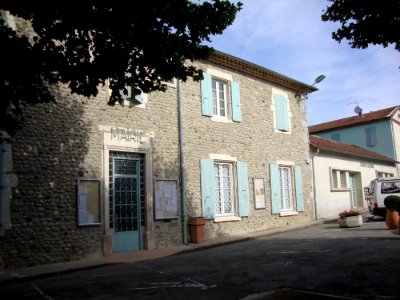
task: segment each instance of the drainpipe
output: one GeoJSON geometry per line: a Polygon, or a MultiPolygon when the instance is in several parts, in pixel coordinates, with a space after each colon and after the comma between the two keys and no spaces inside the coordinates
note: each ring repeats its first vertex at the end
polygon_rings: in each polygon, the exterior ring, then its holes
{"type": "Polygon", "coordinates": [[[314,203],[314,208],[315,220],[318,220],[317,207],[316,191],[315,174],[314,158],[319,152],[319,147],[314,154],[311,154],[312,172],[313,189],[314,203]]]}
{"type": "Polygon", "coordinates": [[[187,219],[186,206],[185,185],[184,162],[184,155],[183,146],[184,142],[183,129],[183,115],[182,104],[183,106],[182,99],[182,83],[179,79],[177,83],[178,95],[178,99],[179,117],[178,115],[179,123],[179,147],[180,167],[181,189],[182,218],[183,238],[183,244],[188,245],[187,236],[187,219]]]}

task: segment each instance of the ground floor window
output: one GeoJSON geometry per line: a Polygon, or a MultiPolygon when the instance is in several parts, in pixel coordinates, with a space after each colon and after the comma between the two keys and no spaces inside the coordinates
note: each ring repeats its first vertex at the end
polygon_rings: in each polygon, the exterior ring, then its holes
{"type": "MultiPolygon", "coordinates": [[[[222,219],[230,218],[234,219],[240,217],[246,217],[250,215],[250,206],[248,180],[247,163],[243,161],[238,161],[233,158],[229,161],[230,155],[227,159],[220,159],[204,158],[200,160],[201,174],[201,187],[202,209],[202,216],[208,219],[214,219],[214,221],[218,221],[222,219]]],[[[225,156],[220,154],[218,157],[225,156]]]]}
{"type": "Polygon", "coordinates": [[[331,182],[332,189],[349,189],[349,173],[348,171],[338,170],[332,169],[331,174],[332,181],[331,182]]]}
{"type": "Polygon", "coordinates": [[[302,170],[300,165],[290,165],[270,164],[271,199],[272,214],[282,214],[280,215],[296,214],[299,212],[304,211],[304,201],[302,179],[302,170]]]}
{"type": "Polygon", "coordinates": [[[235,207],[234,201],[233,186],[234,179],[232,169],[232,164],[228,163],[224,163],[214,162],[214,170],[215,198],[215,208],[216,216],[221,216],[234,215],[235,207]]]}
{"type": "Polygon", "coordinates": [[[294,207],[293,202],[293,187],[292,189],[293,184],[292,171],[291,167],[283,166],[279,166],[279,170],[280,190],[281,206],[281,210],[285,211],[286,210],[293,210],[294,207]]]}

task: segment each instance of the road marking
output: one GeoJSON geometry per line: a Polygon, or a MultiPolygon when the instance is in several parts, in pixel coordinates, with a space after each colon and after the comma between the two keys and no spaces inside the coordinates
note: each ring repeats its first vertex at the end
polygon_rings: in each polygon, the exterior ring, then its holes
{"type": "Polygon", "coordinates": [[[45,294],[35,283],[31,282],[32,287],[45,299],[49,300],[53,300],[55,299],[45,294]]]}

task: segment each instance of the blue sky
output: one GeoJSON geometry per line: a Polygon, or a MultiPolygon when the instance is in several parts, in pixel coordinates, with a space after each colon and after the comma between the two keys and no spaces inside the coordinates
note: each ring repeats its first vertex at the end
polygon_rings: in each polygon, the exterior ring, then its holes
{"type": "Polygon", "coordinates": [[[246,60],[300,81],[311,85],[316,77],[323,73],[327,78],[315,86],[320,90],[310,94],[307,101],[307,112],[308,126],[354,115],[355,101],[366,112],[378,110],[400,104],[400,53],[392,47],[371,46],[367,49],[352,49],[345,40],[340,44],[331,38],[331,33],[340,25],[330,22],[323,22],[320,17],[329,2],[322,0],[241,0],[243,8],[238,14],[233,24],[220,36],[212,37],[211,46],[218,50],[246,60]]]}

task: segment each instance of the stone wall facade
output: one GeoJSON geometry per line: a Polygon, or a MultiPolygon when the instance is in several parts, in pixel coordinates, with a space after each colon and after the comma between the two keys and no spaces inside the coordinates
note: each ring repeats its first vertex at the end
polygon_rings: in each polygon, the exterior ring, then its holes
{"type": "MultiPolygon", "coordinates": [[[[139,249],[163,248],[183,243],[183,218],[180,188],[178,183],[177,214],[175,218],[155,219],[154,194],[154,183],[156,179],[180,179],[180,172],[178,106],[178,86],[176,82],[169,86],[166,92],[151,93],[143,104],[129,102],[111,107],[107,105],[108,90],[103,87],[97,97],[89,99],[70,94],[68,87],[61,85],[53,88],[58,103],[36,105],[25,110],[26,121],[23,128],[12,139],[14,170],[18,177],[18,187],[14,189],[11,205],[12,228],[0,236],[0,268],[13,268],[69,261],[86,257],[108,255],[112,249],[116,230],[113,224],[110,178],[112,152],[141,155],[144,173],[140,175],[142,204],[139,242],[139,249]],[[78,226],[77,179],[99,179],[101,184],[100,224],[89,226],[78,226]],[[128,132],[140,133],[140,138],[127,138],[128,132]],[[117,137],[115,130],[119,130],[126,135],[117,137]]],[[[296,92],[231,69],[200,61],[198,66],[205,70],[210,68],[229,75],[240,84],[242,122],[219,122],[202,114],[201,83],[190,80],[182,84],[183,117],[185,192],[187,217],[202,216],[202,205],[200,159],[214,155],[234,157],[247,162],[250,206],[250,216],[224,222],[208,219],[205,228],[206,239],[267,229],[297,223],[310,221],[314,218],[311,169],[309,164],[308,135],[306,120],[305,101],[295,96],[296,92]],[[271,214],[270,163],[281,163],[301,166],[304,198],[304,210],[293,215],[271,214]],[[289,133],[277,132],[274,127],[273,94],[277,89],[286,93],[289,101],[291,129],[289,133]],[[253,186],[253,177],[262,177],[265,181],[266,208],[255,209],[253,186]]]]}

